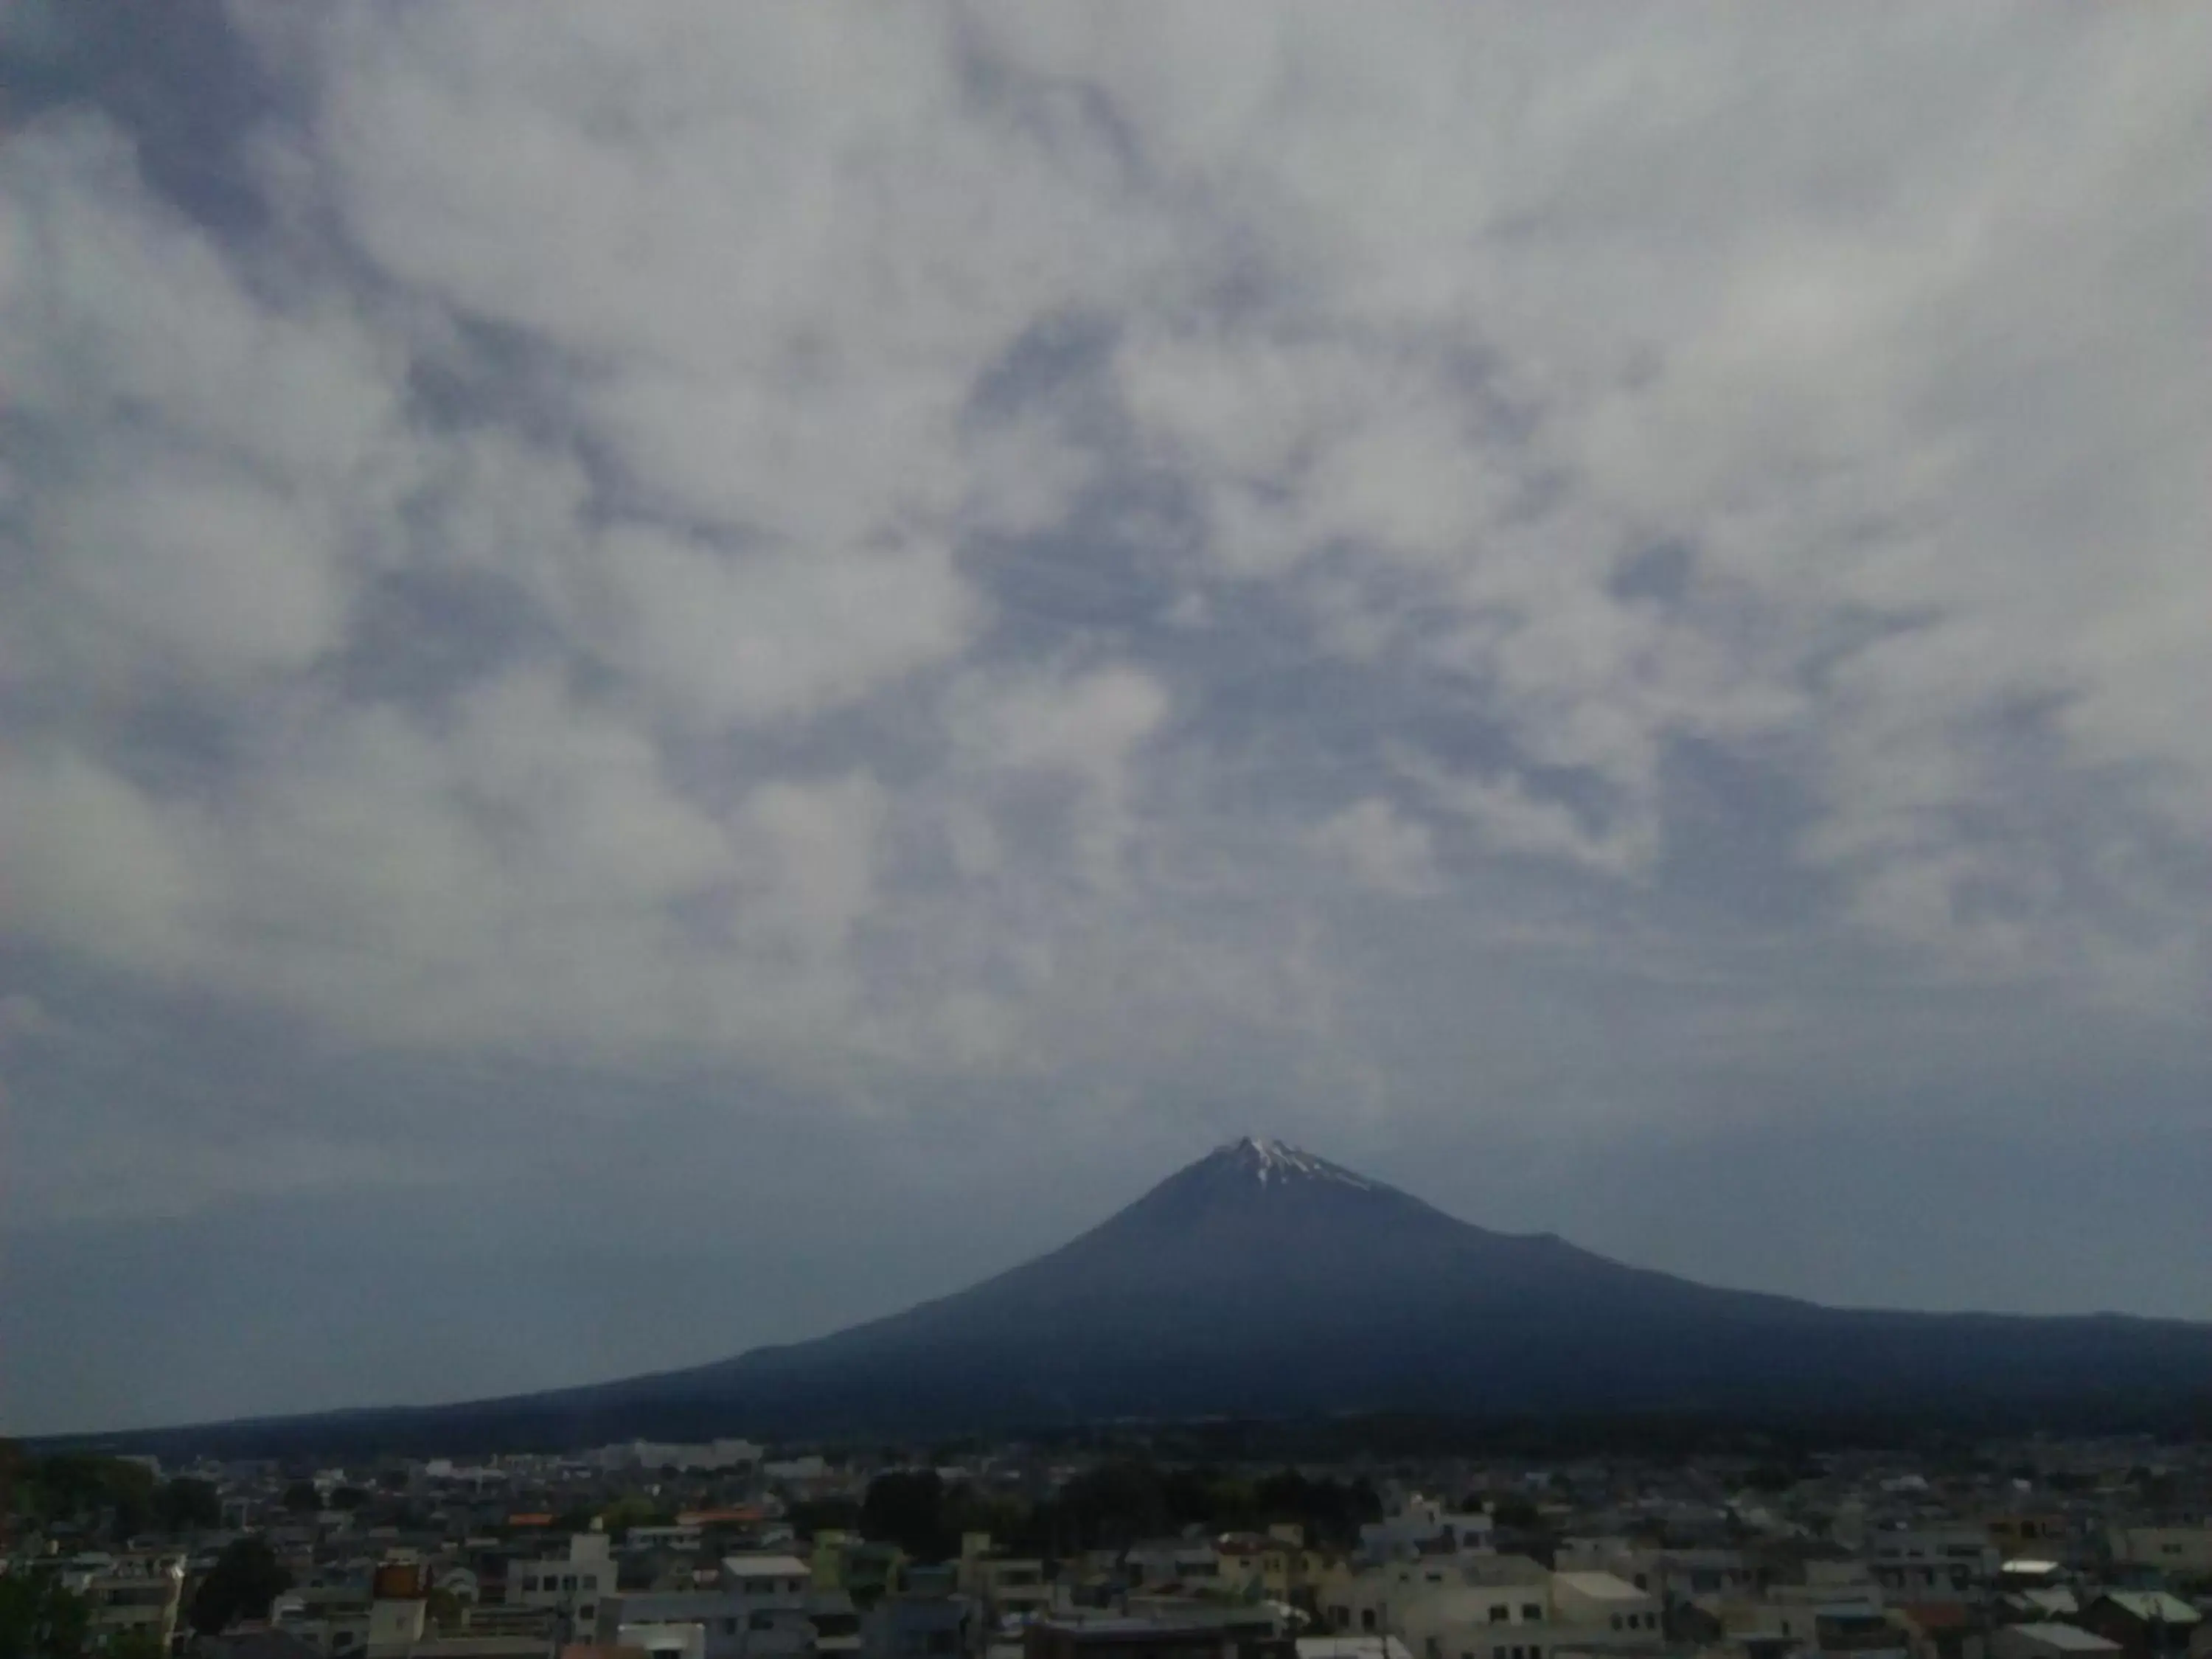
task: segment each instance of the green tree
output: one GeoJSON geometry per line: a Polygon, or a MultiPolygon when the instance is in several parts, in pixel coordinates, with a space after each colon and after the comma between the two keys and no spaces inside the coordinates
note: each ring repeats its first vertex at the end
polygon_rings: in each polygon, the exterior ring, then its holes
{"type": "Polygon", "coordinates": [[[134,1627],[119,1632],[109,1639],[100,1650],[105,1659],[167,1659],[167,1649],[156,1632],[142,1627],[134,1627]]]}
{"type": "Polygon", "coordinates": [[[264,1538],[248,1534],[227,1546],[195,1593],[187,1617],[194,1630],[203,1635],[216,1635],[239,1620],[264,1619],[274,1599],[291,1586],[292,1580],[264,1538]]]}
{"type": "Polygon", "coordinates": [[[860,1515],[860,1529],[869,1540],[896,1543],[908,1556],[918,1560],[938,1560],[948,1555],[944,1520],[945,1490],[943,1481],[934,1470],[889,1472],[872,1480],[865,1495],[860,1515]]]}
{"type": "Polygon", "coordinates": [[[110,1532],[118,1543],[149,1528],[155,1520],[155,1476],[144,1465],[119,1459],[107,1459],[102,1472],[103,1500],[110,1516],[110,1532]]]}
{"type": "Polygon", "coordinates": [[[617,1540],[624,1538],[632,1528],[663,1523],[671,1517],[671,1513],[659,1506],[650,1498],[641,1493],[632,1492],[617,1498],[601,1513],[600,1519],[605,1531],[617,1540]]]}
{"type": "Polygon", "coordinates": [[[371,1495],[368,1490],[355,1485],[343,1485],[335,1489],[331,1497],[330,1502],[332,1508],[349,1512],[360,1510],[369,1502],[371,1495]]]}
{"type": "Polygon", "coordinates": [[[1059,1553],[1089,1547],[1122,1547],[1170,1529],[1170,1508],[1160,1471],[1148,1461],[1131,1458],[1105,1462],[1066,1482],[1047,1515],[1040,1518],[1059,1553]]]}
{"type": "Polygon", "coordinates": [[[1528,1531],[1541,1525],[1541,1516],[1534,1504],[1523,1498],[1508,1496],[1496,1501],[1492,1513],[1496,1526],[1510,1530],[1528,1531]]]}
{"type": "Polygon", "coordinates": [[[1030,1547],[1031,1510],[1025,1502],[1010,1496],[994,1496],[964,1483],[948,1490],[939,1515],[940,1544],[948,1554],[957,1551],[962,1536],[969,1533],[989,1534],[997,1547],[1030,1547]]]}
{"type": "Polygon", "coordinates": [[[834,1530],[850,1531],[859,1528],[866,1536],[861,1506],[848,1498],[835,1497],[796,1502],[788,1506],[786,1517],[799,1539],[811,1540],[822,1532],[834,1530]]]}
{"type": "Polygon", "coordinates": [[[0,1547],[4,1547],[21,1511],[19,1507],[29,1461],[18,1442],[0,1437],[0,1547]]]}
{"type": "Polygon", "coordinates": [[[426,1604],[426,1620],[436,1632],[447,1633],[457,1632],[461,1627],[464,1610],[462,1601],[453,1591],[441,1588],[433,1588],[428,1595],[426,1604]]]}
{"type": "Polygon", "coordinates": [[[281,1500],[283,1506],[287,1511],[297,1515],[312,1514],[322,1508],[321,1496],[313,1480],[301,1480],[293,1482],[286,1487],[281,1500]]]}
{"type": "Polygon", "coordinates": [[[167,1531],[181,1531],[195,1528],[213,1528],[222,1524],[222,1505],[217,1488],[207,1480],[179,1476],[167,1482],[155,1492],[152,1506],[156,1522],[167,1531]]]}
{"type": "Polygon", "coordinates": [[[84,1601],[46,1573],[0,1573],[0,1659],[79,1659],[86,1649],[90,1613],[84,1601]]]}

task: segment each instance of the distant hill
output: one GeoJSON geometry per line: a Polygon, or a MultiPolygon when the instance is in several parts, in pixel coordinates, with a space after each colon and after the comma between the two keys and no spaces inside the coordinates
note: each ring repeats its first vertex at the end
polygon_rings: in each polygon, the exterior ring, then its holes
{"type": "Polygon", "coordinates": [[[1998,1411],[2013,1417],[2092,1400],[2179,1400],[2212,1392],[2212,1326],[2112,1316],[2045,1318],[1835,1310],[1778,1296],[1723,1290],[1611,1261],[1552,1237],[1494,1233],[1292,1146],[1248,1139],[1206,1155],[1065,1247],[953,1295],[810,1342],[757,1350],[708,1365],[556,1392],[436,1407],[343,1413],[100,1437],[102,1443],[245,1454],[340,1448],[483,1449],[741,1433],[757,1437],[920,1437],[1133,1419],[1268,1418],[1412,1412],[1460,1416],[1649,1413],[1790,1414],[1998,1411]]]}

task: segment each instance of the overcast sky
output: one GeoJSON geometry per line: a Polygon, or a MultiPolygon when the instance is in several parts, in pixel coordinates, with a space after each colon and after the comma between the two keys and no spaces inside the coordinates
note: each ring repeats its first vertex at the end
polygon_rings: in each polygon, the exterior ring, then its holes
{"type": "Polygon", "coordinates": [[[1468,1217],[1715,1280],[1856,1304],[2212,1314],[2212,14],[2202,7],[1279,6],[136,5],[15,0],[0,20],[0,1431],[42,1431],[523,1389],[701,1360],[884,1311],[1056,1244],[1222,1139],[1290,1139],[1468,1217]]]}

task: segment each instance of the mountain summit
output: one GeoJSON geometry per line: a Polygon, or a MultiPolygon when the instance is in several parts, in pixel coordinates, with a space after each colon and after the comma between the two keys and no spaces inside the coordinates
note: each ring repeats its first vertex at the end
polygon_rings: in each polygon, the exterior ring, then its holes
{"type": "Polygon", "coordinates": [[[811,1341],[755,1351],[706,1366],[555,1393],[422,1410],[350,1413],[127,1438],[210,1449],[328,1449],[336,1443],[463,1449],[594,1443],[637,1436],[911,1434],[1003,1430],[1115,1419],[1310,1415],[1390,1409],[1464,1413],[1678,1410],[1780,1412],[2057,1404],[2094,1395],[2167,1398],[2212,1388],[2212,1326],[2108,1317],[2049,1319],[1832,1310],[1784,1297],[1714,1288],[1610,1261],[1554,1237],[1492,1232],[1293,1146],[1252,1137],[1218,1148],[1061,1248],[958,1293],[811,1341]]]}
{"type": "Polygon", "coordinates": [[[1193,1168],[1193,1171],[1216,1170],[1249,1177],[1265,1186],[1279,1182],[1287,1188],[1304,1180],[1329,1182],[1373,1191],[1374,1184],[1346,1170],[1299,1148],[1271,1139],[1248,1136],[1223,1146],[1193,1168]]]}

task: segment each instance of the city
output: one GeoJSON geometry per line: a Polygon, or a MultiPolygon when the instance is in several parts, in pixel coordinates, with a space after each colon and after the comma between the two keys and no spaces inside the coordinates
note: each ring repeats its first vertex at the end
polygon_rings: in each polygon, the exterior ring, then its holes
{"type": "Polygon", "coordinates": [[[2212,0],[0,0],[0,1659],[2212,1659],[2212,0]]]}
{"type": "Polygon", "coordinates": [[[126,1659],[2203,1659],[2212,1646],[2212,1447],[2127,1438],[2037,1438],[1937,1450],[1527,1458],[1357,1456],[1300,1465],[1165,1462],[1159,1440],[1132,1430],[1092,1447],[978,1442],[898,1449],[634,1442],[575,1452],[295,1463],[9,1455],[4,1651],[29,1653],[32,1621],[79,1620],[81,1651],[126,1659]]]}

